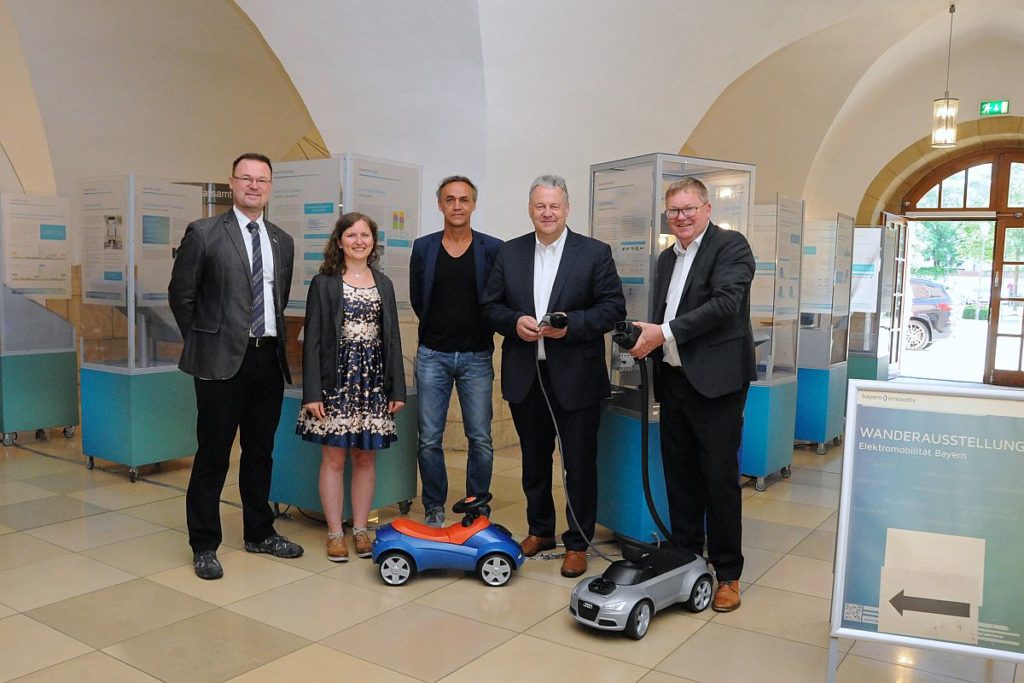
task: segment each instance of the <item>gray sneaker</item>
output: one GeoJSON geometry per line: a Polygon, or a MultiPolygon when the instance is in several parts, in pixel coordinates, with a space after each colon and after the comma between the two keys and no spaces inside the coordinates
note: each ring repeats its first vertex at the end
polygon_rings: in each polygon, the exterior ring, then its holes
{"type": "Polygon", "coordinates": [[[303,548],[299,545],[276,533],[259,542],[255,542],[245,541],[244,548],[247,552],[254,553],[267,553],[279,558],[283,558],[290,559],[302,556],[303,552],[303,548]]]}
{"type": "Polygon", "coordinates": [[[220,579],[223,575],[223,568],[217,557],[216,552],[212,550],[194,552],[193,563],[195,572],[198,577],[205,580],[211,580],[220,579]]]}
{"type": "Polygon", "coordinates": [[[438,528],[443,526],[445,519],[445,512],[443,507],[433,507],[427,511],[425,518],[425,524],[429,526],[438,528]]]}

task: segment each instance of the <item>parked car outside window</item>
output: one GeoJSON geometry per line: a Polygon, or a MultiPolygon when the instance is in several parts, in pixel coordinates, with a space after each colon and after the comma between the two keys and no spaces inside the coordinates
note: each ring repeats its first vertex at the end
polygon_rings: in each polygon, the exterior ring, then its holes
{"type": "Polygon", "coordinates": [[[949,337],[953,331],[953,301],[946,289],[941,283],[923,278],[911,278],[912,302],[911,317],[906,326],[904,337],[906,350],[924,350],[935,341],[949,337]]]}

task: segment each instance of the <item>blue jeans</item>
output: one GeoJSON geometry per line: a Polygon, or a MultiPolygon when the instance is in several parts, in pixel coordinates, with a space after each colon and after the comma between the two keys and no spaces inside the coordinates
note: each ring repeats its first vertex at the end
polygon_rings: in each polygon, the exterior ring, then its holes
{"type": "Polygon", "coordinates": [[[420,345],[417,351],[415,367],[416,389],[418,404],[418,447],[417,456],[422,484],[422,500],[425,510],[445,506],[448,489],[448,482],[442,442],[453,384],[458,392],[465,432],[468,442],[468,459],[466,479],[466,495],[477,495],[489,490],[493,463],[493,449],[491,436],[493,367],[491,351],[467,352],[439,352],[420,345]]]}

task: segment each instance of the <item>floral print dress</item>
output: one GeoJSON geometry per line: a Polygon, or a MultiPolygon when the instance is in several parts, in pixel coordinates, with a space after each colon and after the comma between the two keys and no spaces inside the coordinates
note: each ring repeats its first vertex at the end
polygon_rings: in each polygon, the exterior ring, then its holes
{"type": "Polygon", "coordinates": [[[305,410],[300,411],[296,431],[304,440],[332,446],[372,450],[386,448],[397,439],[394,417],[388,412],[388,399],[383,390],[383,359],[381,333],[381,301],[377,287],[354,287],[344,282],[344,315],[342,336],[339,342],[338,380],[335,389],[325,390],[323,400],[326,416],[324,420],[313,419],[305,410]]]}

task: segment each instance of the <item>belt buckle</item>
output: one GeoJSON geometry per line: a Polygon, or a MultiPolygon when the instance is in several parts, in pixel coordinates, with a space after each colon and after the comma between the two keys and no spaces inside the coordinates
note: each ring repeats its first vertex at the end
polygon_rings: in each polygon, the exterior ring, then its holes
{"type": "Polygon", "coordinates": [[[255,342],[254,347],[259,348],[263,345],[264,337],[256,337],[254,338],[255,342]]]}

